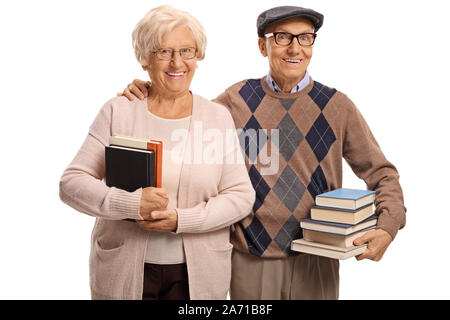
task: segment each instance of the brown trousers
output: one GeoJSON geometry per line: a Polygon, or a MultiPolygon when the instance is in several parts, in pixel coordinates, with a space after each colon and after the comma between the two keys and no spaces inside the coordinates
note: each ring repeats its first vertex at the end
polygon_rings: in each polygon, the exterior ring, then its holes
{"type": "Polygon", "coordinates": [[[189,300],[189,290],[187,268],[186,263],[169,265],[163,265],[144,263],[144,269],[143,300],[189,300]]]}
{"type": "Polygon", "coordinates": [[[339,261],[334,259],[305,254],[293,257],[289,257],[284,259],[270,259],[258,257],[233,250],[232,259],[232,276],[230,292],[230,300],[316,300],[321,299],[334,300],[338,299],[339,291],[339,261]]]}

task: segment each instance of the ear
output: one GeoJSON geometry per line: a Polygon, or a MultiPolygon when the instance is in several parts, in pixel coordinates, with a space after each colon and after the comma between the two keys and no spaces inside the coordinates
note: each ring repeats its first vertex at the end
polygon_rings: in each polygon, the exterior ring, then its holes
{"type": "Polygon", "coordinates": [[[261,37],[259,38],[258,39],[258,45],[261,53],[263,57],[267,57],[268,53],[267,52],[266,39],[261,37]]]}
{"type": "Polygon", "coordinates": [[[142,65],[141,65],[143,70],[148,72],[149,70],[150,72],[152,61],[152,57],[150,54],[149,56],[141,61],[142,65]]]}

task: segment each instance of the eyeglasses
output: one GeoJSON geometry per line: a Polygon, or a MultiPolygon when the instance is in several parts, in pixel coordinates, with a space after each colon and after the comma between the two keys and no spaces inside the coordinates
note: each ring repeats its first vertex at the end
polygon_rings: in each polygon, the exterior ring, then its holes
{"type": "Polygon", "coordinates": [[[187,60],[192,59],[196,56],[198,49],[193,47],[189,47],[187,48],[180,48],[180,50],[175,50],[171,48],[161,48],[151,52],[152,53],[156,53],[156,55],[160,60],[164,60],[168,61],[173,59],[175,51],[176,52],[178,52],[183,60],[187,60]]]}
{"type": "Polygon", "coordinates": [[[294,38],[297,38],[298,42],[301,46],[311,46],[314,44],[317,34],[315,33],[303,33],[295,35],[292,34],[287,32],[273,32],[275,33],[270,33],[263,35],[267,38],[274,37],[275,43],[281,46],[290,46],[294,38]]]}

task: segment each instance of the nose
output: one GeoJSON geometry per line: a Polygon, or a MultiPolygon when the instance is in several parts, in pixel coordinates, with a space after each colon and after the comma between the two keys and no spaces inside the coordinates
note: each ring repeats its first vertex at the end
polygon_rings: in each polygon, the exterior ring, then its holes
{"type": "Polygon", "coordinates": [[[183,62],[183,58],[182,60],[181,56],[179,52],[173,52],[172,58],[171,60],[171,64],[174,66],[180,66],[183,62]]]}
{"type": "Polygon", "coordinates": [[[298,41],[294,38],[289,46],[287,51],[288,51],[289,54],[294,55],[298,54],[302,49],[302,48],[298,41]]]}

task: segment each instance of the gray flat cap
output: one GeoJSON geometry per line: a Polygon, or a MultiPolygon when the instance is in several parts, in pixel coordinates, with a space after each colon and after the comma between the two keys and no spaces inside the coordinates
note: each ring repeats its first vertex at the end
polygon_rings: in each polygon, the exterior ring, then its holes
{"type": "Polygon", "coordinates": [[[311,9],[293,6],[280,6],[267,10],[260,14],[257,20],[257,29],[259,38],[264,36],[264,32],[268,25],[277,22],[291,18],[296,17],[303,17],[309,19],[312,23],[316,32],[319,30],[323,23],[324,16],[321,14],[311,9]]]}

